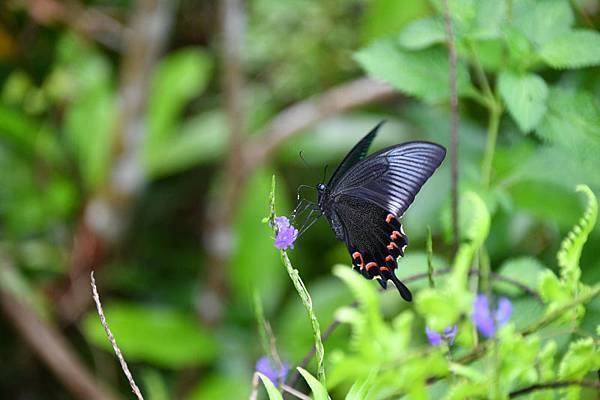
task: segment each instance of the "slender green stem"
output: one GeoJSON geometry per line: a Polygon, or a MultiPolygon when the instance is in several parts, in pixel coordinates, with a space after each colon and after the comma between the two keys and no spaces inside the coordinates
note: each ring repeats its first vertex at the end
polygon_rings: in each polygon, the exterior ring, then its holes
{"type": "Polygon", "coordinates": [[[497,102],[496,105],[490,108],[490,117],[488,125],[486,146],[482,164],[482,184],[484,188],[489,188],[491,179],[491,172],[497,139],[500,119],[502,114],[502,110],[497,102]]]}
{"type": "Polygon", "coordinates": [[[489,283],[490,279],[489,278],[491,269],[489,255],[484,245],[480,248],[479,261],[479,291],[488,295],[489,298],[491,290],[491,286],[489,283]]]}
{"type": "Polygon", "coordinates": [[[294,269],[285,251],[281,249],[281,254],[282,260],[293,283],[301,299],[310,318],[315,344],[317,360],[317,375],[322,384],[325,385],[324,354],[324,347],[321,338],[320,326],[318,321],[314,312],[312,300],[310,295],[299,275],[298,270],[294,269]]]}
{"type": "Polygon", "coordinates": [[[480,61],[478,55],[471,42],[467,42],[468,49],[471,54],[476,75],[478,81],[483,91],[485,98],[487,98],[487,104],[489,108],[490,104],[491,106],[490,101],[494,99],[493,91],[480,61]]]}
{"type": "Polygon", "coordinates": [[[433,260],[433,256],[432,237],[431,228],[428,224],[427,229],[427,255],[428,273],[429,287],[434,288],[435,286],[433,277],[434,273],[433,260]]]}
{"type": "Polygon", "coordinates": [[[573,308],[577,306],[588,302],[600,294],[600,284],[597,284],[589,289],[585,294],[577,297],[571,302],[567,303],[563,306],[556,309],[545,316],[531,325],[523,331],[523,336],[528,335],[544,327],[560,317],[566,312],[573,308]]]}
{"type": "MultiPolygon", "coordinates": [[[[325,385],[324,354],[324,347],[321,338],[321,333],[319,323],[314,311],[311,297],[302,280],[298,271],[293,267],[285,250],[280,250],[281,259],[295,288],[298,293],[307,312],[310,320],[314,338],[317,358],[317,375],[322,384],[325,385]]],[[[275,211],[275,177],[273,174],[271,192],[269,198],[269,216],[263,219],[263,222],[270,223],[271,227],[276,230],[274,222],[276,214],[275,211]]]]}

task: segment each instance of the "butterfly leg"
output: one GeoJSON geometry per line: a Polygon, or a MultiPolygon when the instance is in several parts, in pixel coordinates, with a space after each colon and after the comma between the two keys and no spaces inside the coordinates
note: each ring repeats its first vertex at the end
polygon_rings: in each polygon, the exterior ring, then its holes
{"type": "Polygon", "coordinates": [[[292,221],[295,221],[297,217],[301,215],[313,205],[313,203],[305,199],[300,199],[297,205],[293,211],[292,212],[292,221]]]}
{"type": "Polygon", "coordinates": [[[297,237],[299,237],[315,223],[322,214],[322,212],[316,204],[312,203],[308,204],[311,208],[311,209],[303,224],[302,225],[298,230],[299,231],[297,237]],[[313,217],[314,216],[312,215],[316,213],[317,214],[313,217]]]}

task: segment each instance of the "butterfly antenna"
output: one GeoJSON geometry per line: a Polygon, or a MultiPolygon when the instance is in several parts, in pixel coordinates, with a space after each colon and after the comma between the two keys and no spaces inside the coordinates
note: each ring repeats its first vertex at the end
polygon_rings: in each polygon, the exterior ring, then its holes
{"type": "Polygon", "coordinates": [[[302,184],[303,185],[299,185],[297,189],[297,201],[300,201],[300,192],[302,188],[308,188],[314,190],[316,190],[316,187],[308,185],[302,184]]]}
{"type": "Polygon", "coordinates": [[[300,158],[304,163],[306,167],[309,167],[309,165],[305,159],[303,153],[303,152],[301,149],[299,152],[299,156],[300,158]]]}
{"type": "Polygon", "coordinates": [[[326,182],[326,179],[328,166],[327,163],[324,168],[323,178],[322,182],[326,182]]]}

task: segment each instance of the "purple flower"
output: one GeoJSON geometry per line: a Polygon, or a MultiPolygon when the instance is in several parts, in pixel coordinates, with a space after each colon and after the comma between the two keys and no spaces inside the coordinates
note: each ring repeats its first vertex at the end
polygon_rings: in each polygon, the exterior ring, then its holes
{"type": "Polygon", "coordinates": [[[473,305],[473,321],[482,335],[489,338],[494,336],[498,327],[505,325],[508,321],[512,312],[512,306],[509,300],[503,297],[499,299],[497,308],[493,313],[490,309],[488,299],[485,295],[481,294],[475,298],[473,305]]]}
{"type": "Polygon", "coordinates": [[[443,334],[441,334],[433,330],[426,326],[426,334],[429,341],[432,346],[437,346],[441,345],[443,341],[446,341],[449,345],[453,345],[458,329],[457,325],[452,325],[454,326],[449,326],[445,328],[443,334]]]}
{"type": "Polygon", "coordinates": [[[290,247],[293,248],[293,243],[297,238],[298,234],[298,230],[293,227],[290,223],[287,217],[282,216],[275,218],[275,222],[277,229],[277,233],[275,241],[275,247],[281,249],[285,250],[290,247]]]}
{"type": "Polygon", "coordinates": [[[289,371],[289,364],[285,362],[281,364],[280,368],[275,367],[271,361],[266,357],[262,356],[257,362],[255,368],[256,372],[264,374],[275,386],[279,386],[279,382],[284,382],[286,378],[289,371]]]}

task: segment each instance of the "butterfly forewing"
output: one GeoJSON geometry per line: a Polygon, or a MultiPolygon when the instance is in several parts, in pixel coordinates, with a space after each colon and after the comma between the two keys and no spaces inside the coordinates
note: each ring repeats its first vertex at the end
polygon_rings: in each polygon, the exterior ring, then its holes
{"type": "Polygon", "coordinates": [[[372,142],[377,134],[379,128],[384,122],[382,121],[376,126],[364,137],[359,141],[345,157],[335,170],[328,184],[329,187],[335,186],[338,180],[345,175],[348,170],[352,168],[355,164],[364,159],[372,142]]]}
{"type": "Polygon", "coordinates": [[[336,186],[330,188],[330,196],[334,198],[342,194],[346,194],[372,202],[398,217],[402,216],[408,208],[423,185],[445,158],[445,149],[441,146],[427,142],[410,142],[385,149],[371,155],[353,167],[342,177],[338,181],[336,186]]]}

